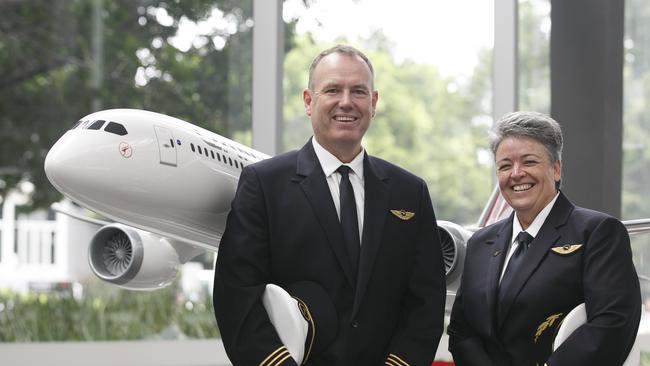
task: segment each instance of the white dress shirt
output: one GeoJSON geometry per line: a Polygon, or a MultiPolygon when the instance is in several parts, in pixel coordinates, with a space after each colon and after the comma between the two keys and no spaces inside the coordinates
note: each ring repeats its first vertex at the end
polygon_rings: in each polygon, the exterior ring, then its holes
{"type": "Polygon", "coordinates": [[[529,234],[534,238],[535,238],[549,214],[559,194],[559,191],[554,198],[540,211],[531,224],[526,230],[522,229],[520,222],[515,211],[513,221],[510,246],[508,250],[507,256],[501,273],[500,280],[502,279],[510,259],[520,243],[516,239],[519,232],[524,231],[529,234]]]}
{"type": "Polygon", "coordinates": [[[364,171],[363,162],[365,150],[362,148],[360,153],[349,163],[343,163],[336,157],[319,144],[313,136],[312,142],[316,155],[322,168],[340,221],[340,197],[339,186],[341,179],[341,175],[336,170],[342,165],[348,165],[351,169],[349,176],[354,192],[358,220],[360,243],[363,230],[364,208],[365,197],[364,182],[364,171]]]}

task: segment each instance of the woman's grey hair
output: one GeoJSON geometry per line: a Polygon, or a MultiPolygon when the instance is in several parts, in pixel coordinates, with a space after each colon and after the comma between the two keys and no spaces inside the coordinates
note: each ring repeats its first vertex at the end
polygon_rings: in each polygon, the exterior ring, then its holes
{"type": "Polygon", "coordinates": [[[494,124],[489,133],[489,142],[492,153],[496,156],[496,151],[499,145],[505,138],[512,137],[526,137],[534,139],[543,145],[547,151],[550,162],[553,163],[561,159],[563,144],[563,138],[560,125],[548,115],[536,112],[519,111],[504,115],[499,121],[494,124]]]}
{"type": "Polygon", "coordinates": [[[374,88],[374,69],[371,62],[365,54],[352,46],[344,45],[339,44],[323,51],[317,55],[310,65],[309,72],[308,89],[313,91],[312,76],[314,71],[319,62],[326,56],[330,54],[336,53],[340,53],[349,56],[357,56],[361,58],[367,65],[369,67],[371,79],[371,87],[374,88]]]}

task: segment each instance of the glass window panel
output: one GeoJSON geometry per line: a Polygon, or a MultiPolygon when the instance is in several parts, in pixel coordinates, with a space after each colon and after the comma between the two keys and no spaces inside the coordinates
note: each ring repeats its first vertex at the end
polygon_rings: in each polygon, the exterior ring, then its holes
{"type": "Polygon", "coordinates": [[[641,0],[627,0],[625,7],[624,73],[623,110],[623,172],[622,215],[624,219],[633,219],[650,217],[650,151],[650,102],[650,37],[650,2],[641,0]]]}
{"type": "Polygon", "coordinates": [[[301,91],[306,86],[308,65],[319,51],[337,43],[348,43],[357,47],[369,56],[375,69],[375,85],[379,93],[377,113],[363,142],[369,153],[391,161],[421,176],[428,184],[438,218],[467,224],[476,222],[492,188],[492,158],[487,149],[487,130],[491,123],[492,86],[491,73],[494,7],[492,1],[468,0],[445,2],[401,1],[397,7],[393,0],[363,0],[311,1],[287,0],[284,4],[284,19],[295,27],[295,35],[284,60],[284,114],[283,143],[285,151],[301,147],[311,135],[311,125],[305,114],[301,91]]]}
{"type": "Polygon", "coordinates": [[[550,13],[551,5],[549,0],[518,0],[518,80],[519,84],[518,95],[518,109],[534,111],[550,114],[550,36],[551,24],[550,13]]]}
{"type": "MultiPolygon", "coordinates": [[[[650,106],[648,102],[650,98],[650,3],[642,0],[628,0],[625,4],[625,27],[624,50],[623,87],[623,150],[622,217],[630,220],[650,217],[650,146],[650,106]]],[[[650,334],[650,323],[646,316],[650,307],[650,232],[632,237],[633,257],[638,275],[639,273],[644,311],[639,329],[640,334],[650,334]]]]}

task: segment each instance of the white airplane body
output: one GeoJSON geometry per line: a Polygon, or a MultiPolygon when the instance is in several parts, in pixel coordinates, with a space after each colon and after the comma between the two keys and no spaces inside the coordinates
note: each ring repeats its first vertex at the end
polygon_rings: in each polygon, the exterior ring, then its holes
{"type": "MultiPolygon", "coordinates": [[[[178,119],[160,114],[141,110],[117,109],[93,113],[85,117],[62,136],[49,152],[45,162],[45,170],[49,180],[59,191],[74,202],[128,227],[109,226],[123,231],[132,239],[149,248],[146,256],[137,247],[125,248],[128,243],[114,244],[123,247],[121,254],[147,257],[156,260],[162,250],[162,261],[175,268],[174,260],[182,263],[201,252],[217,250],[241,170],[244,166],[269,157],[264,154],[178,119]],[[164,239],[164,244],[149,245],[164,239]],[[137,227],[141,232],[128,230],[137,227]]],[[[91,268],[100,278],[130,289],[155,289],[169,284],[175,276],[177,268],[171,271],[163,269],[164,275],[147,276],[150,260],[130,270],[144,274],[134,281],[135,274],[121,280],[118,272],[102,270],[101,258],[94,258],[91,246],[91,268]]],[[[127,268],[129,257],[119,262],[117,270],[127,268]]]]}
{"type": "Polygon", "coordinates": [[[77,203],[118,222],[153,232],[209,250],[215,250],[218,246],[237,183],[241,167],[268,157],[268,156],[179,119],[147,111],[117,109],[94,113],[85,117],[53,146],[46,159],[45,167],[48,178],[59,191],[77,203]],[[126,134],[118,135],[104,130],[111,121],[125,127],[126,134]],[[88,129],[95,121],[105,121],[100,130],[88,129]]]}

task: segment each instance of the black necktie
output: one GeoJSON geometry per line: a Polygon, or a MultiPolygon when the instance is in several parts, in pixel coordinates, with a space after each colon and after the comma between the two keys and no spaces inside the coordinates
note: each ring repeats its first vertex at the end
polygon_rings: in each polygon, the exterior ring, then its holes
{"type": "Polygon", "coordinates": [[[512,255],[508,263],[500,283],[498,291],[498,302],[497,306],[498,308],[497,315],[500,323],[505,315],[504,313],[505,309],[502,308],[501,303],[503,301],[503,297],[508,290],[508,287],[512,285],[512,281],[516,278],[518,270],[522,262],[529,245],[534,239],[532,236],[524,231],[522,231],[517,236],[517,240],[519,244],[512,255]]]}
{"type": "Polygon", "coordinates": [[[360,248],[359,229],[355,198],[353,188],[349,178],[349,174],[351,167],[343,165],[336,170],[341,174],[341,179],[339,187],[340,199],[340,219],[343,235],[349,256],[351,261],[355,276],[357,271],[360,248]]]}
{"type": "Polygon", "coordinates": [[[503,295],[507,290],[513,280],[516,276],[516,273],[522,262],[529,245],[533,241],[533,237],[524,230],[517,235],[517,240],[519,244],[512,255],[508,263],[500,283],[499,290],[499,301],[501,301],[503,295]]]}

